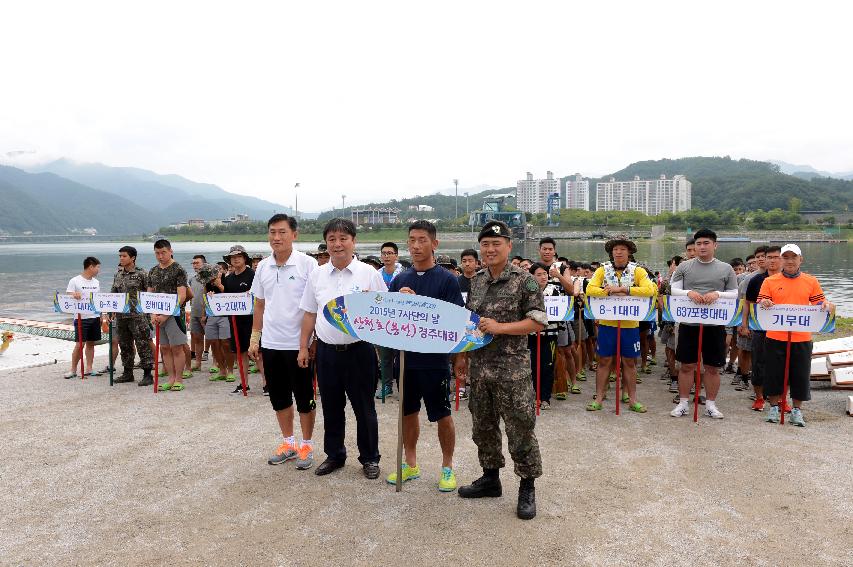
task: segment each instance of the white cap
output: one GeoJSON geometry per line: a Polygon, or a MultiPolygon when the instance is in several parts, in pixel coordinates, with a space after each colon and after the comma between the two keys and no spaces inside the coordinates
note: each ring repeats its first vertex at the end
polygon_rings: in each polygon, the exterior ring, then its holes
{"type": "Polygon", "coordinates": [[[792,252],[799,256],[802,256],[802,252],[798,245],[794,244],[787,244],[781,248],[781,255],[784,255],[785,252],[792,252]]]}

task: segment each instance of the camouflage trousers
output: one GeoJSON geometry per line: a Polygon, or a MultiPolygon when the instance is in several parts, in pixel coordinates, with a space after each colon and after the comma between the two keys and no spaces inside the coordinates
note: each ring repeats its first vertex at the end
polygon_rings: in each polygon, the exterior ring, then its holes
{"type": "Polygon", "coordinates": [[[503,418],[510,453],[513,460],[515,473],[522,478],[536,478],[542,475],[542,465],[538,442],[535,433],[535,397],[531,379],[529,359],[501,360],[499,364],[494,364],[487,360],[480,361],[472,356],[469,374],[469,406],[472,416],[472,437],[478,448],[478,458],[483,469],[498,469],[505,466],[499,422],[503,418]]]}
{"type": "Polygon", "coordinates": [[[148,318],[143,316],[133,316],[131,317],[122,317],[117,319],[118,340],[124,371],[129,374],[132,372],[134,357],[134,347],[140,358],[140,364],[141,368],[148,370],[153,368],[153,355],[150,343],[150,328],[148,318]]]}

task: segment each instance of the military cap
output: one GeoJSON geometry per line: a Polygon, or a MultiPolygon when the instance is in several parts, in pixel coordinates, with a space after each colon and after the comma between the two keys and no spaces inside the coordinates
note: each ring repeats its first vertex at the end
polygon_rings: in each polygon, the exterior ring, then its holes
{"type": "Polygon", "coordinates": [[[456,261],[448,255],[441,254],[436,256],[436,264],[444,266],[449,266],[456,267],[456,261]]]}
{"type": "Polygon", "coordinates": [[[504,237],[510,240],[512,239],[512,234],[510,229],[504,222],[493,220],[485,224],[478,235],[478,242],[484,238],[489,237],[504,237]]]}

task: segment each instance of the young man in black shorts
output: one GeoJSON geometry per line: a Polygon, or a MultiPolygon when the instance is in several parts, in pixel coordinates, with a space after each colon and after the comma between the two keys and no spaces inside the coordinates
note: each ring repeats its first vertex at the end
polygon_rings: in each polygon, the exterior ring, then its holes
{"type": "MultiPolygon", "coordinates": [[[[695,304],[709,304],[721,298],[737,299],[737,281],[734,270],[730,265],[720,261],[714,257],[717,246],[717,234],[708,229],[701,229],[694,234],[695,258],[681,263],[676,269],[671,279],[671,295],[676,296],[688,296],[695,304]]],[[[704,325],[702,350],[703,378],[707,396],[706,413],[711,418],[720,419],[724,417],[715,404],[720,384],[720,369],[725,365],[726,357],[725,327],[721,326],[704,325]]],[[[678,327],[678,337],[676,353],[676,360],[682,364],[679,373],[679,403],[671,413],[674,418],[688,414],[690,387],[694,383],[698,356],[698,344],[699,326],[694,324],[682,323],[678,327]]]]}
{"type": "MultiPolygon", "coordinates": [[[[453,468],[453,457],[455,446],[455,430],[449,398],[450,370],[450,356],[446,354],[427,354],[411,352],[406,354],[404,391],[403,396],[403,441],[405,457],[402,473],[403,482],[420,477],[420,469],[417,463],[416,447],[420,431],[419,414],[422,399],[426,408],[428,420],[437,424],[437,431],[442,453],[442,470],[437,488],[443,492],[450,492],[456,489],[456,480],[453,468]]],[[[425,296],[464,306],[457,278],[448,271],[436,264],[434,253],[438,246],[436,227],[428,221],[419,220],[409,226],[408,247],[413,263],[412,267],[398,275],[391,283],[389,290],[425,296]]],[[[397,484],[397,472],[387,476],[387,483],[397,484]]]]}
{"type": "MultiPolygon", "coordinates": [[[[75,317],[73,325],[75,332],[75,345],[72,354],[71,371],[63,376],[67,379],[76,377],[76,370],[84,354],[80,349],[80,334],[82,326],[82,341],[84,345],[85,355],[86,374],[94,377],[101,374],[93,369],[94,348],[96,343],[101,340],[101,317],[94,314],[82,314],[79,320],[75,317]]],[[[98,259],[90,256],[84,259],[83,266],[83,272],[70,280],[67,286],[66,293],[77,299],[87,297],[92,293],[100,292],[99,283],[96,277],[99,273],[101,264],[98,259]]]]}
{"type": "Polygon", "coordinates": [[[300,345],[302,314],[299,305],[308,277],[318,266],[313,258],[293,248],[293,242],[298,236],[296,219],[284,214],[275,214],[268,222],[268,238],[273,254],[260,261],[251,289],[255,297],[255,307],[248,353],[253,360],[262,359],[270,400],[284,440],[267,462],[273,466],[296,458],[296,468],[304,471],[313,465],[313,431],[316,415],[312,374],[308,367],[301,367],[296,363],[300,345]],[[294,435],[293,397],[299,414],[303,440],[297,447],[294,435]]]}

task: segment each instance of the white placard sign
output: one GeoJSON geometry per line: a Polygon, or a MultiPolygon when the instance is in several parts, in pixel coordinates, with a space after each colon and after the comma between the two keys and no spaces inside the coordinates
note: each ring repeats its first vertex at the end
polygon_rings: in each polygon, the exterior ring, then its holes
{"type": "Polygon", "coordinates": [[[653,297],[625,296],[599,297],[587,296],[584,311],[584,318],[591,319],[620,321],[654,321],[657,316],[656,304],[653,297]]]}
{"type": "Polygon", "coordinates": [[[709,304],[700,304],[693,302],[688,296],[664,296],[662,317],[663,321],[682,323],[733,327],[741,324],[742,308],[741,300],[736,299],[719,299],[709,304]]]}
{"type": "Polygon", "coordinates": [[[546,313],[550,322],[561,321],[569,321],[574,319],[574,298],[570,296],[546,296],[544,299],[546,313]]]}
{"type": "Polygon", "coordinates": [[[71,294],[62,294],[56,293],[54,297],[54,308],[55,312],[75,315],[81,315],[96,316],[97,314],[91,301],[87,295],[76,300],[71,294]]]}
{"type": "Polygon", "coordinates": [[[130,313],[130,306],[127,293],[93,293],[91,300],[96,312],[101,313],[130,313]]]}
{"type": "Polygon", "coordinates": [[[805,332],[814,333],[830,333],[835,331],[835,316],[818,305],[794,305],[778,304],[768,308],[764,308],[753,303],[750,307],[749,325],[752,330],[805,332]]]}
{"type": "Polygon", "coordinates": [[[139,292],[139,296],[137,310],[140,313],[144,313],[160,315],[170,315],[175,316],[180,315],[180,308],[178,304],[178,294],[173,294],[139,292]]]}
{"type": "Polygon", "coordinates": [[[208,316],[251,315],[253,313],[254,297],[250,292],[244,292],[242,293],[218,293],[204,296],[205,313],[208,316]]]}

